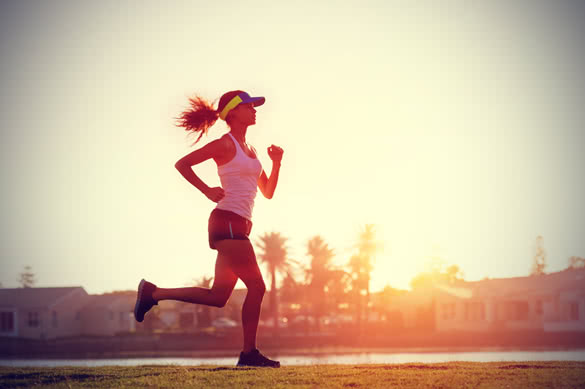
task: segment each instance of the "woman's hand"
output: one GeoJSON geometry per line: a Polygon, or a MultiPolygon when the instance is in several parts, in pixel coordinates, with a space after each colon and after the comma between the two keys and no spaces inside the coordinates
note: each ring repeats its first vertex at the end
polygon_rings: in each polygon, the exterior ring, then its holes
{"type": "Polygon", "coordinates": [[[212,201],[217,203],[218,202],[223,198],[225,197],[225,193],[222,187],[214,187],[214,188],[210,188],[204,192],[203,192],[205,196],[209,198],[212,201]]]}
{"type": "Polygon", "coordinates": [[[283,154],[283,149],[277,146],[273,145],[271,145],[271,146],[267,148],[268,154],[271,159],[274,163],[276,163],[280,164],[283,154]]]}

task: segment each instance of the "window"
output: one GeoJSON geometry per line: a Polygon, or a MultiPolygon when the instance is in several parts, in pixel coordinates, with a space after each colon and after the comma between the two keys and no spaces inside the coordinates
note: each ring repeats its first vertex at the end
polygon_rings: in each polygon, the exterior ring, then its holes
{"type": "Polygon", "coordinates": [[[39,316],[38,312],[28,312],[28,326],[31,327],[39,327],[40,323],[39,316]]]}
{"type": "Polygon", "coordinates": [[[14,312],[0,312],[0,332],[4,333],[5,332],[13,332],[14,330],[14,312]]]}
{"type": "Polygon", "coordinates": [[[571,302],[570,305],[570,320],[579,320],[579,306],[578,302],[571,302]]]}
{"type": "Polygon", "coordinates": [[[52,326],[53,328],[57,328],[58,326],[58,318],[57,313],[56,311],[52,311],[52,326]]]}
{"type": "Polygon", "coordinates": [[[507,314],[509,320],[527,320],[529,315],[529,305],[527,301],[513,301],[508,303],[508,316],[507,314]]]}
{"type": "Polygon", "coordinates": [[[109,320],[113,320],[114,318],[114,312],[110,311],[108,311],[108,314],[109,320]]]}

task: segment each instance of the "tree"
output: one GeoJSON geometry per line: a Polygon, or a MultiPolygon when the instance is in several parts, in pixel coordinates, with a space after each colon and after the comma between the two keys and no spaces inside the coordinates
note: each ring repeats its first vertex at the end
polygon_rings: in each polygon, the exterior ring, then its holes
{"type": "Polygon", "coordinates": [[[463,271],[461,270],[460,269],[458,265],[451,265],[446,268],[445,274],[446,273],[447,282],[451,284],[455,283],[456,281],[461,280],[463,279],[464,275],[463,271]]]}
{"type": "Polygon", "coordinates": [[[330,248],[323,238],[317,235],[310,239],[307,244],[307,254],[310,258],[310,267],[305,272],[307,282],[311,295],[312,307],[313,313],[318,324],[320,323],[320,318],[323,314],[327,305],[326,298],[330,284],[334,279],[335,269],[332,263],[334,256],[334,250],[330,248]]]}
{"type": "Polygon", "coordinates": [[[36,282],[34,272],[33,274],[31,266],[28,266],[28,265],[24,267],[24,271],[20,274],[19,282],[22,288],[29,288],[34,286],[36,282]]]}
{"type": "Polygon", "coordinates": [[[352,283],[353,296],[357,305],[356,314],[358,325],[361,325],[363,315],[367,319],[367,309],[370,299],[370,286],[371,273],[373,269],[373,263],[375,255],[381,250],[381,244],[376,240],[375,233],[375,226],[367,223],[360,233],[356,247],[358,252],[350,258],[349,264],[352,283]]]}
{"type": "Polygon", "coordinates": [[[296,281],[292,271],[288,271],[284,277],[280,290],[280,301],[288,303],[296,303],[300,302],[301,286],[296,281]]]}
{"type": "Polygon", "coordinates": [[[329,283],[327,285],[327,293],[326,297],[330,305],[334,311],[338,312],[340,304],[348,302],[348,293],[351,289],[351,278],[350,274],[342,269],[334,269],[331,274],[329,283]]]}
{"type": "Polygon", "coordinates": [[[537,276],[545,274],[544,272],[546,265],[546,252],[544,249],[543,237],[539,235],[536,239],[536,245],[535,254],[532,267],[531,276],[537,276]]]}
{"type": "Polygon", "coordinates": [[[463,274],[458,265],[448,265],[442,260],[437,258],[433,258],[428,270],[418,274],[411,280],[410,285],[413,289],[417,289],[430,288],[436,285],[448,285],[453,284],[458,281],[463,280],[463,274]]]}
{"type": "Polygon", "coordinates": [[[585,258],[580,257],[576,256],[571,256],[569,259],[569,269],[572,269],[585,268],[585,258]]]}
{"type": "Polygon", "coordinates": [[[275,332],[278,328],[278,304],[277,283],[276,278],[278,273],[285,276],[290,270],[293,262],[288,256],[288,250],[286,246],[287,238],[276,232],[272,232],[262,235],[256,244],[260,251],[259,256],[260,260],[266,264],[270,275],[271,281],[270,296],[272,317],[273,317],[275,332]]]}

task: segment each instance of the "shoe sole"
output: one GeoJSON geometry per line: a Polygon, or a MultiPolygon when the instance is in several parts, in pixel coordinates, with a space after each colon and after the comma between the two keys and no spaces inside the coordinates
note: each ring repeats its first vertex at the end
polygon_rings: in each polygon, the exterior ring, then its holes
{"type": "Polygon", "coordinates": [[[277,366],[265,365],[253,365],[241,364],[237,364],[236,367],[250,367],[267,368],[279,368],[281,367],[280,364],[276,365],[277,366]]]}
{"type": "Polygon", "coordinates": [[[139,284],[138,288],[137,299],[135,305],[134,312],[135,320],[138,322],[142,322],[144,318],[143,316],[142,320],[138,320],[138,311],[141,301],[142,293],[144,285],[147,281],[144,279],[142,279],[139,284]]]}

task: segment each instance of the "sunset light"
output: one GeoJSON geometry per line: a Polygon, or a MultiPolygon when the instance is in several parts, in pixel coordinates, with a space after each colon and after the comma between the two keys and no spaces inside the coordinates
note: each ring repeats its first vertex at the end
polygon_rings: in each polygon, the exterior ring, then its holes
{"type": "MultiPolygon", "coordinates": [[[[436,258],[460,268],[466,280],[529,275],[537,236],[542,236],[547,255],[547,272],[567,268],[569,256],[585,256],[584,115],[579,103],[585,96],[582,73],[585,58],[576,41],[583,24],[569,7],[521,7],[512,2],[449,2],[450,6],[342,1],[332,8],[328,3],[302,1],[289,6],[274,2],[227,2],[174,2],[161,10],[157,2],[119,4],[111,2],[11,2],[2,5],[2,175],[4,184],[1,285],[14,287],[25,265],[31,265],[40,286],[82,286],[95,293],[134,288],[141,277],[156,277],[161,285],[185,285],[195,278],[213,275],[215,253],[206,246],[207,218],[214,204],[187,184],[172,166],[180,157],[227,132],[225,123],[217,123],[198,145],[173,123],[193,95],[213,100],[235,88],[267,97],[247,135],[265,167],[271,166],[265,149],[273,143],[285,149],[279,185],[272,201],[258,197],[254,211],[253,243],[265,232],[277,231],[287,238],[290,257],[307,266],[306,243],[317,234],[335,251],[334,264],[345,268],[356,251],[358,237],[365,224],[372,224],[381,249],[374,255],[371,290],[380,291],[386,286],[403,289],[436,258]]],[[[218,186],[216,165],[209,161],[195,169],[203,180],[218,186]]]]}
{"type": "Polygon", "coordinates": [[[156,1],[152,0],[4,0],[0,4],[0,170],[2,185],[0,251],[0,387],[323,388],[585,388],[585,1],[435,0],[156,1]]]}

